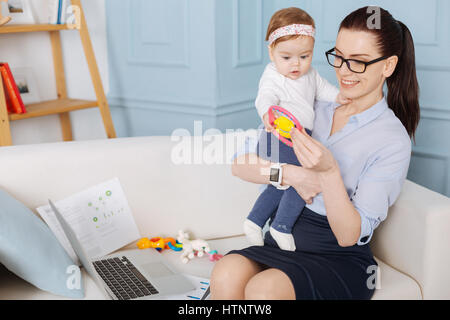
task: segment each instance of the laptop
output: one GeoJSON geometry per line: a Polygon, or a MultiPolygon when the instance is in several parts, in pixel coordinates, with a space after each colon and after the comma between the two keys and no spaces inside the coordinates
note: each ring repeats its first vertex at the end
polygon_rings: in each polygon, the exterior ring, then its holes
{"type": "Polygon", "coordinates": [[[195,289],[194,285],[165,261],[160,253],[155,250],[148,249],[143,251],[139,249],[119,251],[113,254],[91,261],[83,249],[80,242],[73,230],[63,217],[52,201],[48,201],[55,215],[81,263],[88,273],[96,283],[106,298],[117,300],[143,300],[162,299],[166,296],[185,293],[195,289]]]}

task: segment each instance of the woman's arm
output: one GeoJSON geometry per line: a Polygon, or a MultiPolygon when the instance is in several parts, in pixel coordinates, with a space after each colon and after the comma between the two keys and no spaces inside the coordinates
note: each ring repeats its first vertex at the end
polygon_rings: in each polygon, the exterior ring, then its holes
{"type": "MultiPolygon", "coordinates": [[[[298,166],[288,164],[283,167],[283,172],[282,185],[289,185],[295,188],[299,195],[304,199],[307,204],[311,204],[314,197],[321,192],[321,189],[318,174],[310,170],[308,170],[298,166]]],[[[232,168],[232,174],[240,179],[257,184],[269,184],[270,166],[272,162],[259,158],[255,153],[250,153],[239,156],[235,159],[232,168]]]]}
{"type": "Polygon", "coordinates": [[[352,246],[357,243],[361,233],[361,219],[360,215],[351,202],[341,176],[339,169],[336,164],[336,168],[326,172],[319,173],[321,187],[323,191],[323,197],[329,223],[338,241],[339,245],[343,247],[352,246]]]}
{"type": "Polygon", "coordinates": [[[243,180],[254,183],[259,184],[269,184],[270,168],[271,163],[269,161],[259,158],[257,154],[251,153],[247,153],[249,154],[244,154],[236,158],[232,166],[232,174],[237,177],[243,180]]]}
{"type": "Polygon", "coordinates": [[[318,174],[328,220],[331,228],[340,246],[346,247],[355,245],[358,241],[361,231],[361,217],[351,202],[348,195],[340,173],[339,167],[331,152],[320,143],[312,138],[304,132],[293,129],[291,133],[294,146],[294,150],[299,160],[305,168],[312,170],[318,174]]]}

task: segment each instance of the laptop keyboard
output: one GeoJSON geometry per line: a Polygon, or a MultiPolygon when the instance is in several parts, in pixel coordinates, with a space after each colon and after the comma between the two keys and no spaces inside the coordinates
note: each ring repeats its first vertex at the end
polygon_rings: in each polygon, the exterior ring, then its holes
{"type": "Polygon", "coordinates": [[[137,269],[124,255],[122,259],[116,258],[105,259],[93,262],[95,269],[100,276],[119,300],[127,300],[157,294],[158,292],[153,286],[137,269]]]}

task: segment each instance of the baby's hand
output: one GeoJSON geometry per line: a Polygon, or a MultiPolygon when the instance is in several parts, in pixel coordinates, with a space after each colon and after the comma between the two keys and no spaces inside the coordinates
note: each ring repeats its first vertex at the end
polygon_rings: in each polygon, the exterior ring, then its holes
{"type": "Polygon", "coordinates": [[[337,103],[341,105],[343,105],[351,103],[352,101],[351,99],[347,98],[346,97],[341,94],[343,93],[339,93],[336,99],[336,103],[337,103]]]}
{"type": "MultiPolygon", "coordinates": [[[[263,123],[267,132],[272,132],[275,128],[270,124],[269,117],[269,112],[271,112],[272,111],[268,111],[263,117],[263,123]]],[[[277,115],[275,115],[275,118],[277,118],[277,115]]]]}

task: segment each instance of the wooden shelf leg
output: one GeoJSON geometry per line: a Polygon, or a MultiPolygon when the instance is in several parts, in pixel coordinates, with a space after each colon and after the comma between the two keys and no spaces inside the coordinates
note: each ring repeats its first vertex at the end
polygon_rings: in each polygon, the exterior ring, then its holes
{"type": "Polygon", "coordinates": [[[11,146],[12,144],[12,140],[9,120],[7,108],[5,96],[3,84],[1,76],[0,77],[0,146],[11,146]]]}
{"type": "Polygon", "coordinates": [[[82,44],[88,65],[93,84],[97,99],[98,105],[103,121],[106,133],[108,138],[116,138],[116,134],[111,115],[109,107],[108,102],[105,95],[103,86],[96,59],[91,41],[86,22],[84,12],[82,8],[80,0],[72,0],[72,5],[79,7],[80,17],[80,29],[79,31],[82,44]]]}
{"type": "MultiPolygon", "coordinates": [[[[65,99],[68,97],[65,76],[64,65],[61,42],[60,31],[50,31],[50,37],[52,48],[53,59],[56,84],[58,99],[65,99]]],[[[62,133],[63,141],[72,141],[73,139],[72,130],[69,113],[63,113],[58,115],[59,116],[62,133]]]]}
{"type": "Polygon", "coordinates": [[[59,114],[60,124],[61,125],[63,141],[71,141],[73,140],[72,129],[70,118],[70,114],[67,112],[68,113],[63,113],[59,114]]]}

